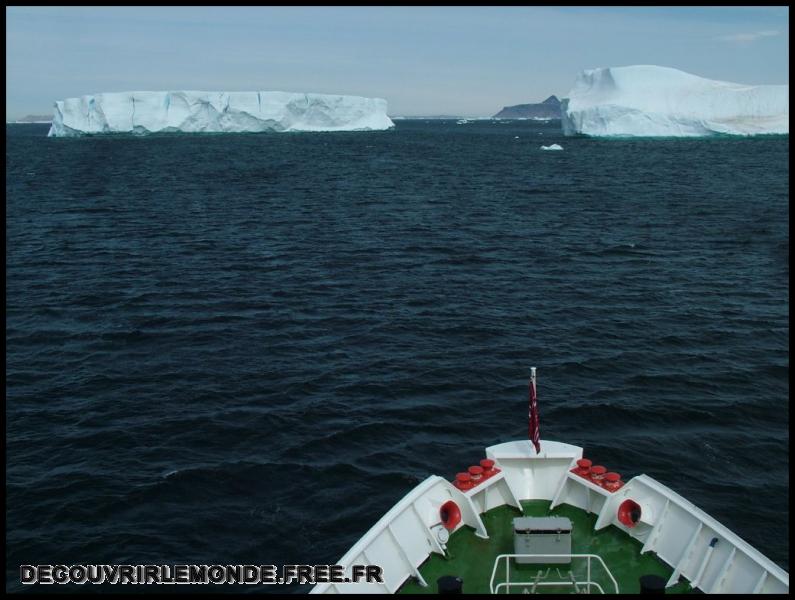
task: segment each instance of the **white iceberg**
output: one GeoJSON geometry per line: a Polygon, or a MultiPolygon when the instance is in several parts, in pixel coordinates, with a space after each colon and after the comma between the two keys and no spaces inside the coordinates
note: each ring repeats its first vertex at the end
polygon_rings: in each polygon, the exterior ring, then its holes
{"type": "Polygon", "coordinates": [[[48,135],[59,137],[89,134],[179,132],[238,132],[351,131],[384,130],[395,126],[387,114],[387,103],[385,99],[353,96],[278,92],[237,92],[163,91],[146,92],[105,93],[61,100],[55,103],[53,121],[48,135]]]}
{"type": "Polygon", "coordinates": [[[540,148],[541,150],[552,151],[558,151],[563,150],[563,147],[557,144],[551,144],[550,146],[546,146],[542,145],[540,148]]]}
{"type": "Polygon", "coordinates": [[[571,91],[561,106],[563,131],[565,135],[613,136],[676,137],[722,134],[739,135],[788,134],[788,85],[746,85],[706,79],[674,69],[656,66],[642,65],[585,70],[579,74],[571,91]]]}

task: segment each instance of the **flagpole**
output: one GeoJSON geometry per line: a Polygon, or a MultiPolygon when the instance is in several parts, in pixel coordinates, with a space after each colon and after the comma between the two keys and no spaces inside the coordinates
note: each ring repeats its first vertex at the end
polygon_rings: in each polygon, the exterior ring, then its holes
{"type": "Polygon", "coordinates": [[[536,367],[531,367],[531,371],[529,407],[529,434],[530,442],[535,451],[536,455],[540,454],[540,441],[539,426],[536,385],[536,367]]]}
{"type": "MultiPolygon", "coordinates": [[[[531,367],[531,380],[534,390],[537,394],[536,370],[536,367],[531,367]]],[[[531,414],[531,419],[532,421],[533,417],[531,414]]],[[[531,440],[531,443],[533,443],[533,440],[531,440]]]]}

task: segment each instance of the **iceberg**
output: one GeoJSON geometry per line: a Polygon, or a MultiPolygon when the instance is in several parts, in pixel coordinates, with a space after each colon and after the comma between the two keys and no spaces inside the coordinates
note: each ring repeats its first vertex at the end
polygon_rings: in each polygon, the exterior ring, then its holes
{"type": "Polygon", "coordinates": [[[545,145],[540,146],[540,149],[546,151],[558,151],[563,150],[563,147],[557,144],[553,144],[549,146],[543,146],[545,145]]]}
{"type": "Polygon", "coordinates": [[[704,136],[718,134],[739,135],[788,134],[788,85],[745,85],[702,78],[673,68],[644,65],[585,70],[579,74],[570,93],[560,106],[564,135],[613,136],[675,137],[704,136]]]}
{"type": "Polygon", "coordinates": [[[387,114],[387,103],[385,99],[353,96],[306,93],[270,92],[240,92],[156,91],[141,92],[103,93],[55,101],[53,120],[48,135],[52,137],[67,137],[91,134],[132,133],[138,134],[172,132],[199,133],[237,132],[356,131],[384,130],[395,126],[387,114]]]}

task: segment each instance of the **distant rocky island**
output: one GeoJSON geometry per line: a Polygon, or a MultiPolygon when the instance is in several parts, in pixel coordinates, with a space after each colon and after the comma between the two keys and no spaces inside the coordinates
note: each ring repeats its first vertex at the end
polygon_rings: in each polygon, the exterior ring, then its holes
{"type": "Polygon", "coordinates": [[[453,115],[398,115],[396,116],[391,116],[392,119],[407,120],[456,120],[464,117],[453,115]]]}
{"type": "Polygon", "coordinates": [[[541,103],[531,104],[523,104],[505,107],[498,113],[491,118],[499,119],[518,119],[522,118],[535,119],[561,119],[561,102],[554,94],[541,103]]]}
{"type": "Polygon", "coordinates": [[[51,123],[52,119],[52,115],[28,115],[15,121],[15,123],[51,123]]]}

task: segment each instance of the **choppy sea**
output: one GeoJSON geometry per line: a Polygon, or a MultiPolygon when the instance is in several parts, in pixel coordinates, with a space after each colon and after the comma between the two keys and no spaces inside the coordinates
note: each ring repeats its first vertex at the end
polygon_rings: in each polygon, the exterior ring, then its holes
{"type": "MultiPolygon", "coordinates": [[[[402,120],[389,132],[47,139],[47,125],[6,125],[6,590],[20,591],[19,564],[332,564],[400,498],[431,473],[449,477],[483,456],[484,446],[527,437],[527,382],[530,366],[537,366],[541,437],[583,446],[587,456],[628,477],[645,472],[689,499],[786,569],[789,563],[789,137],[643,140],[564,139],[557,123],[402,120]],[[560,153],[539,150],[552,142],[564,146],[560,153]]],[[[237,586],[230,592],[307,591],[307,587],[237,586]]]]}

